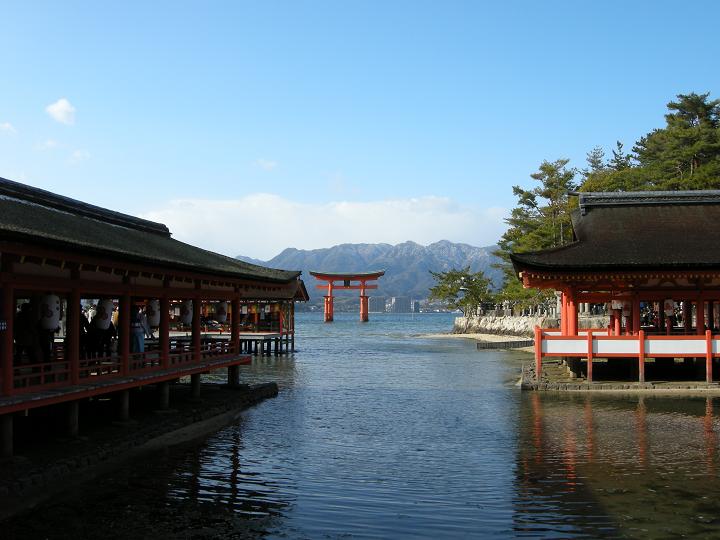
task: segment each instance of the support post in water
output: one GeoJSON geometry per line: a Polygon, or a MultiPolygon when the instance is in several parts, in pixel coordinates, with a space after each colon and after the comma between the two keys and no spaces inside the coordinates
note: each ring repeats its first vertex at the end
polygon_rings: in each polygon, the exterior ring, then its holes
{"type": "Polygon", "coordinates": [[[535,365],[536,379],[539,384],[541,379],[542,367],[542,347],[541,343],[542,337],[542,331],[540,327],[536,325],[535,330],[535,342],[534,346],[535,350],[535,365]]]}

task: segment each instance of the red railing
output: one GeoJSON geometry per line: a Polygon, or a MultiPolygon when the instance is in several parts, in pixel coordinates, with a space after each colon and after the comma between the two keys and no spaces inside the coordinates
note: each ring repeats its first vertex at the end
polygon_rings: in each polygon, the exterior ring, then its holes
{"type": "Polygon", "coordinates": [[[13,383],[14,393],[20,393],[34,391],[39,387],[49,388],[57,386],[68,386],[70,379],[70,367],[69,362],[62,360],[57,361],[29,364],[22,364],[13,368],[13,383]]]}
{"type": "Polygon", "coordinates": [[[583,358],[587,360],[587,380],[592,382],[592,363],[594,358],[627,358],[638,362],[638,380],[644,383],[645,363],[646,358],[706,358],[706,382],[713,382],[712,365],[713,358],[720,357],[720,336],[714,335],[708,330],[701,334],[669,335],[648,335],[644,330],[640,330],[637,335],[610,335],[606,329],[579,330],[577,335],[563,335],[556,329],[543,329],[535,327],[535,369],[538,382],[542,371],[542,358],[550,356],[583,358]]]}
{"type": "Polygon", "coordinates": [[[110,376],[115,376],[121,372],[122,366],[121,357],[115,354],[103,356],[97,356],[79,360],[79,381],[93,377],[102,378],[110,376]]]}
{"type": "MultiPolygon", "coordinates": [[[[17,364],[13,366],[12,394],[35,392],[44,389],[73,384],[71,362],[64,357],[64,350],[61,343],[56,343],[52,354],[47,361],[30,363],[29,358],[25,355],[17,360],[17,364]]],[[[198,360],[191,342],[186,339],[173,339],[170,343],[170,352],[168,360],[168,367],[191,366],[209,359],[217,359],[238,355],[237,347],[228,340],[203,340],[198,360]]],[[[78,382],[82,383],[91,380],[102,380],[123,377],[123,360],[121,354],[113,353],[108,355],[80,359],[78,363],[78,382]]],[[[160,348],[151,343],[148,351],[129,354],[128,376],[134,373],[159,371],[163,369],[163,360],[160,348]]],[[[0,390],[2,387],[2,380],[0,380],[0,390]]]]}

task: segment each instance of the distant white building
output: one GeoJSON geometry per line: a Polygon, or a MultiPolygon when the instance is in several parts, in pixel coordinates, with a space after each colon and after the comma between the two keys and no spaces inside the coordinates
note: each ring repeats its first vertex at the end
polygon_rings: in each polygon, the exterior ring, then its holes
{"type": "Polygon", "coordinates": [[[400,296],[398,297],[391,297],[389,304],[388,311],[392,313],[411,313],[411,298],[404,296],[400,296]]]}
{"type": "Polygon", "coordinates": [[[374,313],[381,313],[386,312],[386,297],[382,296],[373,296],[369,298],[369,312],[374,313]]]}

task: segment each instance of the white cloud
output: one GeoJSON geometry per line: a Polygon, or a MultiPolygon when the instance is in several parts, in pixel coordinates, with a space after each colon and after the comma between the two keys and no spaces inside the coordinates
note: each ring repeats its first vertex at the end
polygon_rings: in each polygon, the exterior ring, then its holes
{"type": "Polygon", "coordinates": [[[270,171],[275,169],[279,165],[276,161],[260,158],[253,163],[258,167],[266,171],[270,171]]]}
{"type": "Polygon", "coordinates": [[[344,243],[386,243],[395,244],[410,240],[426,245],[443,239],[483,246],[495,244],[506,228],[504,221],[508,211],[501,208],[475,208],[463,207],[449,199],[431,196],[416,198],[362,202],[298,203],[273,194],[257,193],[235,200],[181,199],[169,201],[164,207],[145,213],[142,217],[167,224],[175,238],[203,248],[233,256],[241,254],[266,260],[276,255],[284,248],[313,249],[344,243]]]}
{"type": "Polygon", "coordinates": [[[75,122],[75,116],[76,108],[65,98],[60,98],[60,99],[46,107],[46,111],[55,121],[68,125],[73,125],[75,122]]]}
{"type": "Polygon", "coordinates": [[[2,122],[4,123],[0,123],[0,132],[2,132],[10,134],[16,134],[17,132],[16,128],[9,122],[2,122]]]}
{"type": "Polygon", "coordinates": [[[79,149],[72,152],[68,160],[70,164],[74,165],[87,160],[90,158],[90,154],[87,150],[79,149]]]}
{"type": "Polygon", "coordinates": [[[38,145],[39,149],[42,150],[49,150],[57,148],[60,146],[58,142],[57,141],[52,139],[49,139],[38,145]]]}

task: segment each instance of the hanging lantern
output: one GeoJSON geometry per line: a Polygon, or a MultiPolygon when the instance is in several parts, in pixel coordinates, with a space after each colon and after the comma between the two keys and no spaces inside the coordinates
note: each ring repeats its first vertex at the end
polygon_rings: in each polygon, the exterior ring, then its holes
{"type": "Polygon", "coordinates": [[[248,313],[248,307],[247,305],[243,305],[241,309],[243,315],[247,315],[248,313]]]}
{"type": "Polygon", "coordinates": [[[227,319],[228,307],[228,302],[221,301],[216,303],[215,308],[215,315],[214,317],[217,322],[221,323],[225,323],[227,319]]]}
{"type": "Polygon", "coordinates": [[[675,310],[675,303],[673,299],[665,299],[663,305],[663,309],[666,316],[670,316],[674,314],[675,310]]]}
{"type": "Polygon", "coordinates": [[[147,303],[146,308],[146,313],[148,325],[151,327],[159,327],[161,318],[160,301],[157,299],[152,299],[147,303]]]}
{"type": "Polygon", "coordinates": [[[100,330],[108,330],[112,319],[113,309],[114,308],[112,300],[106,299],[99,301],[94,318],[92,320],[93,325],[100,330]]]}
{"type": "Polygon", "coordinates": [[[182,324],[187,325],[192,324],[193,314],[193,304],[192,300],[186,300],[181,303],[180,309],[180,320],[182,324]]]}
{"type": "Polygon", "coordinates": [[[611,303],[611,309],[616,310],[622,310],[623,308],[623,304],[622,300],[612,300],[611,303]]]}
{"type": "Polygon", "coordinates": [[[60,298],[56,295],[44,295],[40,300],[40,316],[39,323],[41,328],[45,330],[55,330],[59,327],[60,317],[60,298]]]}

